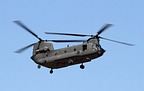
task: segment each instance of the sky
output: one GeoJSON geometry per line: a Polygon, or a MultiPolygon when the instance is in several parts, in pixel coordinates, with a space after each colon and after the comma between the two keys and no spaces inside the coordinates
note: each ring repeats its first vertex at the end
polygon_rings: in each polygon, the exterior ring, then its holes
{"type": "MultiPolygon", "coordinates": [[[[1,45],[0,50],[1,54],[0,59],[0,91],[144,91],[144,64],[143,51],[144,41],[143,43],[144,35],[144,1],[142,0],[0,0],[0,35],[1,45]],[[73,33],[92,34],[96,34],[97,32],[103,25],[109,23],[114,25],[101,34],[101,36],[112,39],[130,43],[134,44],[136,45],[131,47],[125,45],[119,44],[104,40],[101,40],[101,45],[106,51],[102,57],[95,59],[90,62],[84,64],[86,68],[83,70],[79,68],[79,65],[70,66],[65,68],[60,69],[56,69],[52,75],[48,73],[50,69],[43,67],[41,69],[37,69],[37,64],[34,63],[30,58],[32,54],[32,48],[31,48],[20,54],[13,53],[14,51],[27,45],[38,41],[37,39],[20,27],[13,23],[14,20],[20,20],[33,31],[37,34],[43,39],[88,39],[88,37],[84,38],[63,36],[49,35],[44,34],[44,32],[62,32],[73,33]]],[[[80,43],[53,43],[55,48],[56,49],[65,47],[69,44],[70,45],[75,45],[80,43]]]]}

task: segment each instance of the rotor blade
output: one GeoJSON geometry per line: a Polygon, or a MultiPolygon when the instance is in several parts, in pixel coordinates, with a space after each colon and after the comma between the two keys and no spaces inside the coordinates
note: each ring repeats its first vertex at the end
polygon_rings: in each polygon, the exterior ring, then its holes
{"type": "Polygon", "coordinates": [[[27,27],[21,22],[17,20],[16,21],[12,21],[14,22],[18,25],[25,29],[27,31],[31,34],[37,38],[41,41],[42,39],[37,36],[39,35],[37,35],[27,27]]]}
{"type": "Polygon", "coordinates": [[[66,33],[62,33],[50,32],[45,32],[45,34],[49,34],[62,35],[75,36],[85,37],[86,36],[90,36],[90,37],[94,35],[88,35],[82,34],[78,34],[66,33]]]}
{"type": "Polygon", "coordinates": [[[58,42],[85,42],[87,40],[49,40],[47,41],[58,42]]]}
{"type": "Polygon", "coordinates": [[[33,44],[31,44],[27,46],[16,51],[14,52],[17,53],[21,53],[35,44],[34,42],[33,44]]]}
{"type": "Polygon", "coordinates": [[[102,37],[99,36],[99,38],[103,39],[114,42],[126,45],[130,46],[134,46],[134,44],[127,43],[114,40],[102,37]]]}
{"type": "Polygon", "coordinates": [[[100,35],[101,33],[105,31],[105,30],[111,26],[113,25],[111,24],[107,24],[105,25],[98,31],[96,36],[100,35]]]}

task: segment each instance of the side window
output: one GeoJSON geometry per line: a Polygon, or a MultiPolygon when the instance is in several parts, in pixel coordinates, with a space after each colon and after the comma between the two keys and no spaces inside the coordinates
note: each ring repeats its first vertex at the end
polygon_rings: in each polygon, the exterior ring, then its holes
{"type": "Polygon", "coordinates": [[[68,52],[66,51],[65,49],[64,53],[68,52]]]}

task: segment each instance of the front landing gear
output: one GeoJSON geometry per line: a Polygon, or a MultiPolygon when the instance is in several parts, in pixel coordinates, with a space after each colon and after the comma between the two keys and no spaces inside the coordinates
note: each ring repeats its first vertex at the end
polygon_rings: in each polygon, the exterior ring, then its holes
{"type": "Polygon", "coordinates": [[[50,72],[51,75],[53,73],[53,69],[51,69],[50,72]]]}
{"type": "Polygon", "coordinates": [[[84,69],[85,67],[83,64],[83,62],[80,66],[81,69],[84,69]]]}

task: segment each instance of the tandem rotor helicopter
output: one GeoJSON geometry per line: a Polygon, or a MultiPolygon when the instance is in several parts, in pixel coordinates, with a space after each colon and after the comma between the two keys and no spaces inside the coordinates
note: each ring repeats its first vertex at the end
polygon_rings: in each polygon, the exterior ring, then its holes
{"type": "Polygon", "coordinates": [[[47,34],[64,35],[70,36],[87,37],[85,36],[91,37],[86,40],[44,40],[42,39],[36,34],[27,27],[20,21],[16,20],[17,21],[12,21],[15,23],[26,30],[28,32],[38,39],[39,41],[35,43],[29,45],[14,52],[19,53],[21,53],[27,49],[33,46],[33,53],[31,57],[32,60],[37,64],[38,64],[38,69],[40,69],[42,65],[43,66],[47,68],[51,68],[50,73],[51,75],[53,73],[53,69],[56,69],[65,67],[77,64],[81,64],[80,67],[82,69],[86,68],[85,67],[82,63],[89,62],[93,59],[95,59],[103,55],[105,51],[99,43],[100,39],[104,39],[110,41],[122,44],[130,46],[134,46],[135,45],[123,42],[113,40],[99,36],[102,33],[108,28],[113,25],[111,24],[107,24],[102,27],[97,33],[96,35],[79,34],[65,33],[47,32],[44,33],[47,34]],[[80,44],[72,46],[68,46],[64,48],[57,49],[55,50],[52,43],[50,42],[59,42],[57,43],[66,42],[82,42],[82,44],[80,44]]]}

